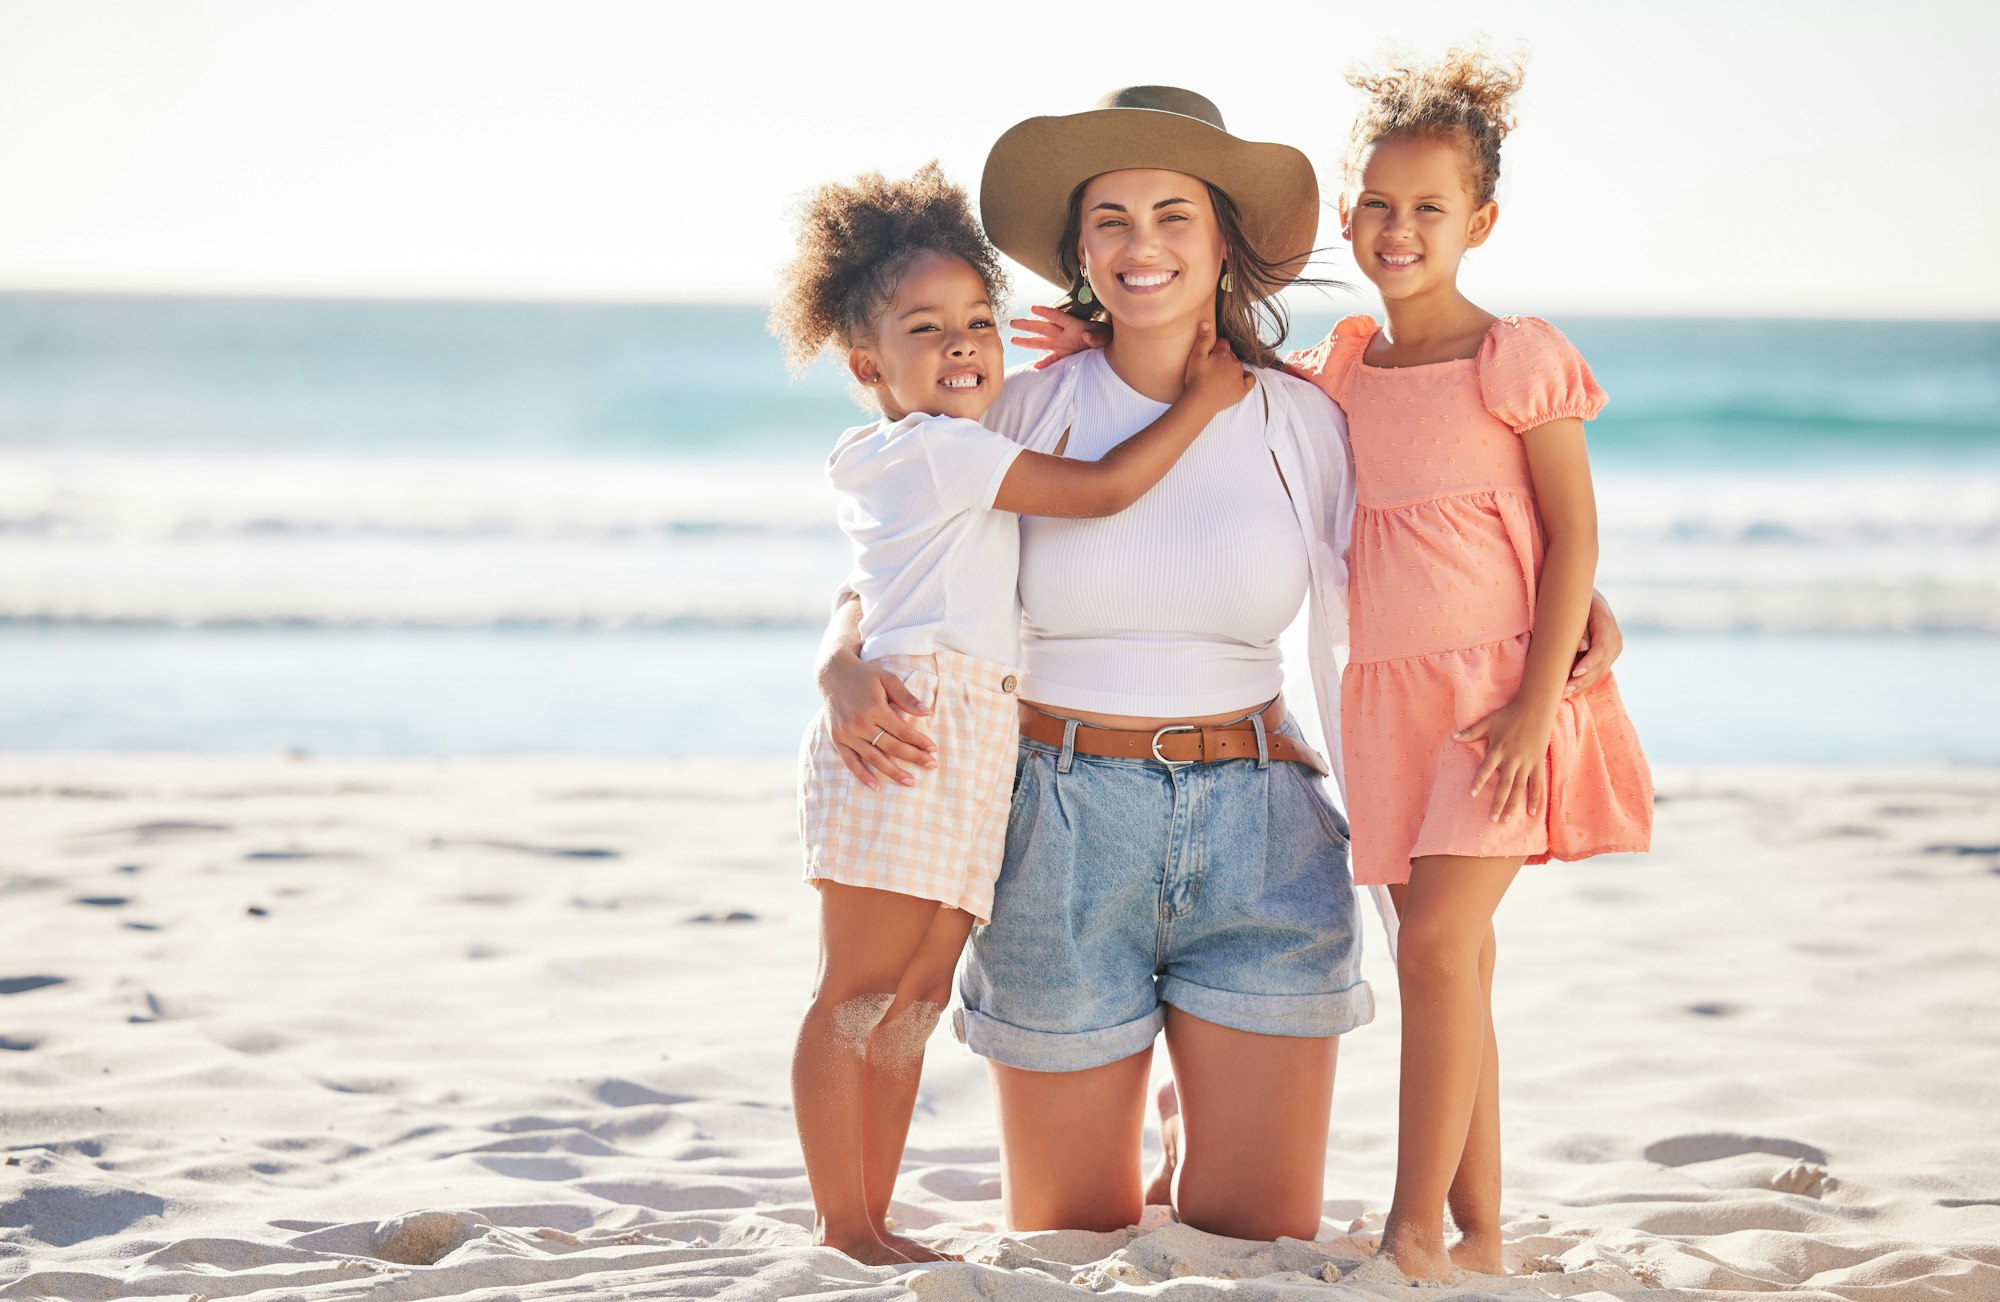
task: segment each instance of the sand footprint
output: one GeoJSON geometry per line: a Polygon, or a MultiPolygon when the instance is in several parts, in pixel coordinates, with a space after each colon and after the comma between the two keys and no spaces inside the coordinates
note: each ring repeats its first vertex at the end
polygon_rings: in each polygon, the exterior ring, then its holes
{"type": "Polygon", "coordinates": [[[1823,1165],[1828,1159],[1824,1151],[1812,1145],[1789,1139],[1746,1135],[1723,1132],[1689,1134],[1665,1138],[1647,1146],[1642,1154],[1649,1160],[1668,1167],[1679,1167],[1748,1154],[1767,1154],[1823,1165]]]}
{"type": "Polygon", "coordinates": [[[624,851],[606,847],[543,845],[520,841],[483,839],[454,840],[443,838],[431,838],[427,848],[439,850],[461,847],[469,847],[502,851],[534,856],[568,859],[615,859],[623,857],[624,851]]]}
{"type": "Polygon", "coordinates": [[[677,1106],[696,1101],[691,1095],[666,1093],[627,1079],[609,1077],[593,1086],[589,1093],[598,1101],[619,1108],[646,1106],[677,1106]]]}
{"type": "Polygon", "coordinates": [[[236,830],[232,824],[190,820],[156,820],[134,824],[115,826],[80,835],[90,838],[128,836],[141,843],[181,840],[224,834],[236,830]]]}
{"type": "Polygon", "coordinates": [[[30,975],[26,976],[0,978],[0,996],[15,995],[66,983],[68,978],[49,975],[30,975]]]}
{"type": "Polygon", "coordinates": [[[476,1213],[457,1211],[434,1210],[418,1212],[380,1223],[373,1234],[372,1255],[381,1260],[411,1266],[432,1266],[469,1240],[484,1235],[492,1223],[476,1213]]]}

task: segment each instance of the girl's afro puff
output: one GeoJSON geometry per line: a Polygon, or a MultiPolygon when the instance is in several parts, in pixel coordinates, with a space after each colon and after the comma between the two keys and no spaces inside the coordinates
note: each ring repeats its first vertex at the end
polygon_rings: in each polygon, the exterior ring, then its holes
{"type": "Polygon", "coordinates": [[[824,184],[805,197],[800,214],[796,255],[783,272],[779,295],[770,317],[770,329],[785,342],[788,359],[795,370],[803,369],[830,343],[849,348],[869,338],[876,315],[887,305],[904,270],[915,256],[928,250],[964,259],[981,278],[997,311],[1008,287],[995,250],[986,240],[964,191],[947,180],[934,160],[906,179],[890,181],[878,173],[865,173],[853,182],[824,184]]]}
{"type": "Polygon", "coordinates": [[[1381,139],[1402,136],[1459,138],[1469,151],[1469,177],[1477,204],[1493,199],[1500,173],[1500,144],[1517,123],[1510,102],[1525,80],[1521,59],[1498,60],[1481,46],[1453,48],[1441,58],[1428,64],[1396,59],[1385,67],[1349,71],[1348,82],[1369,97],[1355,120],[1346,162],[1348,192],[1358,185],[1362,158],[1369,146],[1381,139]]]}

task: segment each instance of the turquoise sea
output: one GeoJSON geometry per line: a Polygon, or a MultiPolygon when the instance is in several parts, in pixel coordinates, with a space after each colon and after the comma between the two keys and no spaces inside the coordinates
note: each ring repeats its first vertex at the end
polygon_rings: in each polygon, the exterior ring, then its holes
{"type": "MultiPolygon", "coordinates": [[[[860,418],[831,366],[792,383],[755,307],[355,302],[0,294],[0,749],[426,755],[505,753],[790,754],[813,701],[806,675],[818,624],[847,560],[818,467],[835,434],[860,418]]],[[[1614,400],[1592,432],[1603,542],[1600,581],[1630,632],[1619,679],[1657,761],[2000,762],[2000,359],[2000,324],[1562,319],[1614,400]]],[[[1315,341],[1345,306],[1298,314],[1293,340],[1315,341]]]]}

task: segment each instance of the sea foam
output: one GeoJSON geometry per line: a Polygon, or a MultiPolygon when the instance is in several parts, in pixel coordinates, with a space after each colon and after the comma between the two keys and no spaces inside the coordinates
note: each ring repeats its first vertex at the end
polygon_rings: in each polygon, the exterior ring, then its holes
{"type": "MultiPolygon", "coordinates": [[[[848,564],[848,546],[833,525],[833,495],[815,466],[714,463],[68,456],[40,453],[0,457],[0,620],[94,624],[476,627],[484,626],[729,627],[816,623],[848,564]]],[[[2000,473],[1639,474],[1616,467],[1599,473],[1600,583],[1629,627],[1664,630],[1871,631],[2000,631],[2000,473]]]]}

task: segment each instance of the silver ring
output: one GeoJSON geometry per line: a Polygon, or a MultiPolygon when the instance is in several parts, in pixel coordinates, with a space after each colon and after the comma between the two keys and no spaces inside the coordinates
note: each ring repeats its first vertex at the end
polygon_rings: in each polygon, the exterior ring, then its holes
{"type": "Polygon", "coordinates": [[[871,738],[870,743],[871,747],[877,746],[881,738],[886,733],[886,727],[878,728],[878,732],[871,738]]]}

